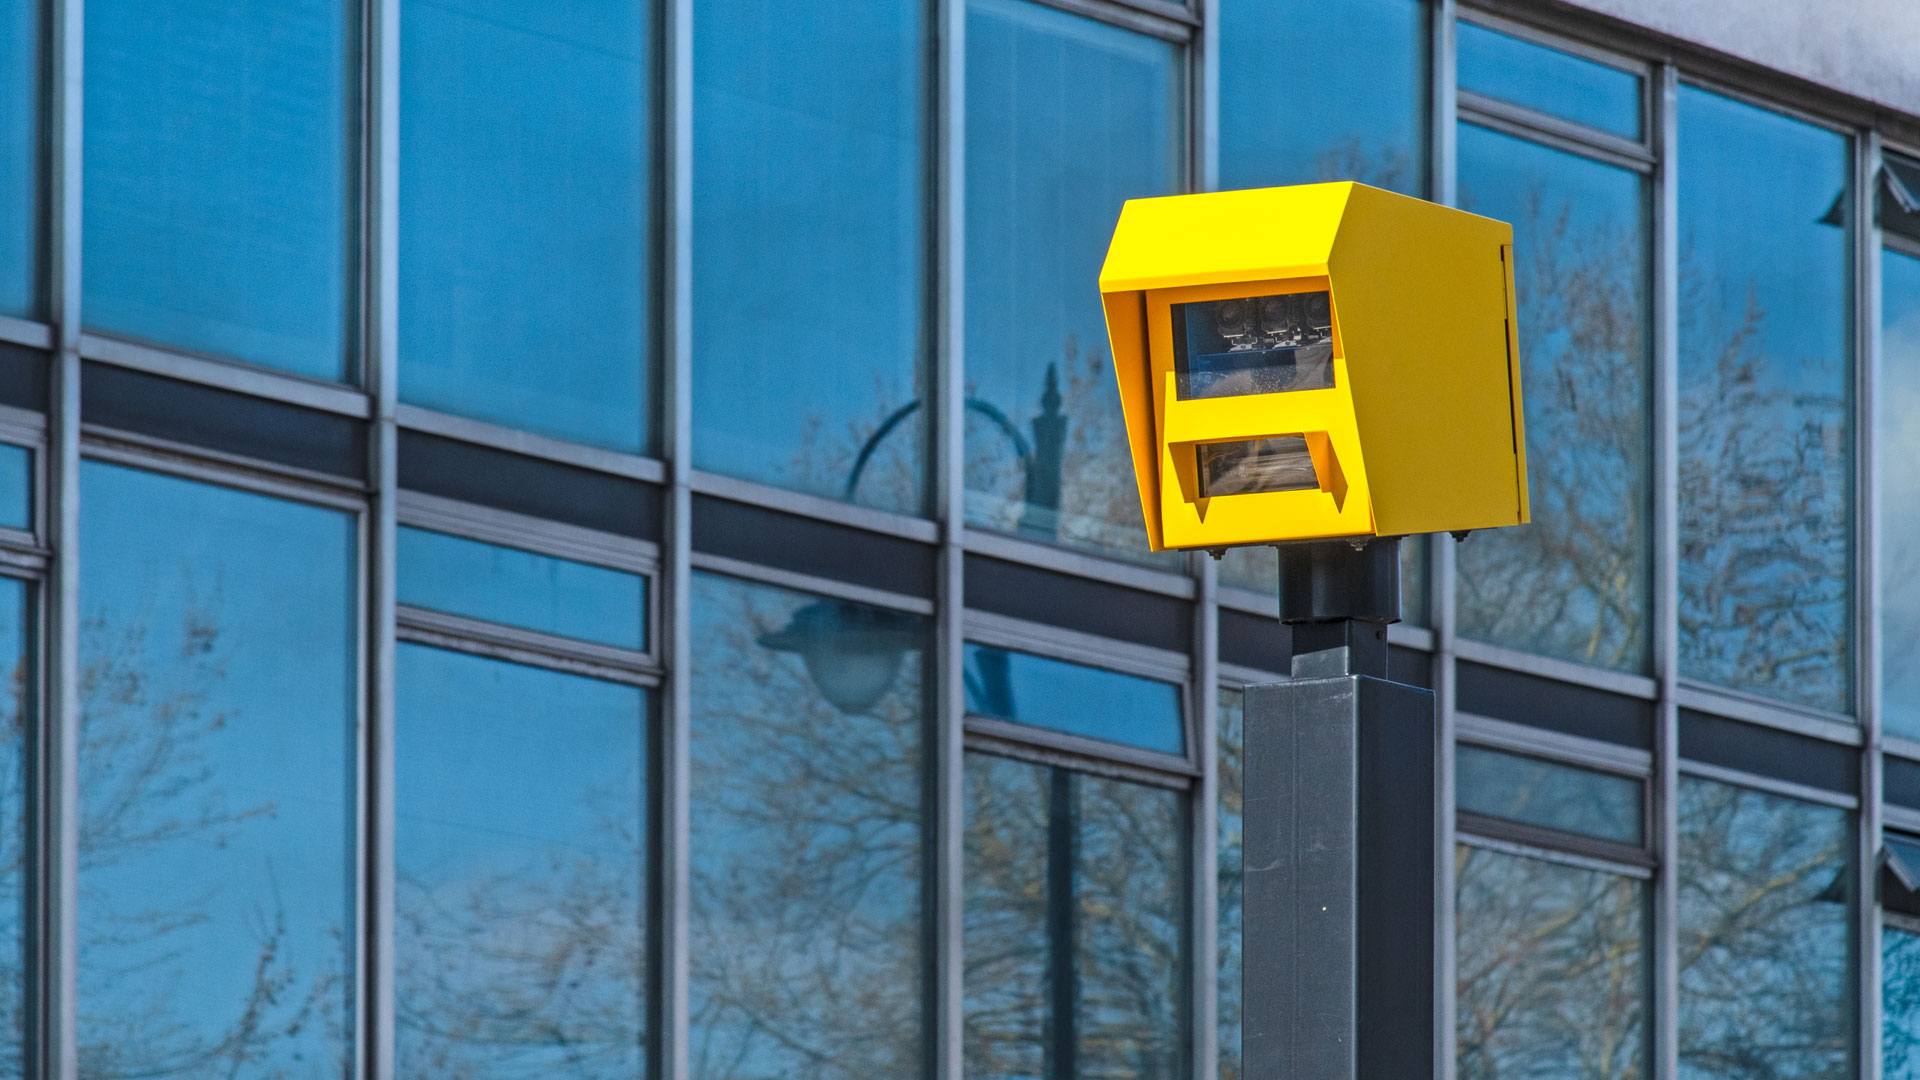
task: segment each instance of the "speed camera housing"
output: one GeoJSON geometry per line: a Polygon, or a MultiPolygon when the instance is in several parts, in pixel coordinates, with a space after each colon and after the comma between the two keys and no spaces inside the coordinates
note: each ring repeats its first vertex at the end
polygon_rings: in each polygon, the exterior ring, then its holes
{"type": "Polygon", "coordinates": [[[1525,523],[1529,518],[1520,373],[1514,310],[1511,227],[1505,223],[1355,183],[1346,182],[1132,200],[1122,210],[1099,281],[1149,544],[1156,550],[1473,530],[1525,523]]]}

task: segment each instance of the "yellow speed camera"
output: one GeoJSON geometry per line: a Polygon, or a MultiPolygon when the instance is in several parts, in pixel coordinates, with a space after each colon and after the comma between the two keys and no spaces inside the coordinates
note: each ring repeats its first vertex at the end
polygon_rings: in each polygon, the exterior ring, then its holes
{"type": "Polygon", "coordinates": [[[1346,182],[1132,200],[1122,210],[1099,281],[1149,543],[1156,550],[1481,529],[1525,523],[1529,516],[1513,288],[1511,227],[1505,223],[1355,183],[1346,182]]]}

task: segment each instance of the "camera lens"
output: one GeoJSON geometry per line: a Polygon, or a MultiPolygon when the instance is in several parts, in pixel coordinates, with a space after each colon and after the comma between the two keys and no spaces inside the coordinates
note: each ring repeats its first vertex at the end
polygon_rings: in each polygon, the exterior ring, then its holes
{"type": "Polygon", "coordinates": [[[1270,296],[1260,299],[1260,314],[1261,328],[1264,333],[1271,335],[1283,334],[1292,330],[1295,322],[1291,298],[1286,296],[1270,296]]]}
{"type": "Polygon", "coordinates": [[[1228,299],[1220,302],[1216,305],[1214,314],[1217,331],[1223,336],[1232,337],[1245,334],[1249,331],[1250,315],[1249,305],[1244,299],[1228,299]]]}

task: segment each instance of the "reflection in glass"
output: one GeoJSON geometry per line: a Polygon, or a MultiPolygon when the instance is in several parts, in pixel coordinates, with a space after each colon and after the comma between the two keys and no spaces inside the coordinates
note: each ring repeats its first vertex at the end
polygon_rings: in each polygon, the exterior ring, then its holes
{"type": "Polygon", "coordinates": [[[41,142],[40,13],[43,5],[37,0],[0,0],[0,315],[28,318],[40,315],[41,219],[41,142]]]}
{"type": "Polygon", "coordinates": [[[969,642],[965,647],[964,677],[967,710],[971,713],[1176,755],[1184,753],[1183,716],[1178,685],[969,642]]]}
{"type": "Polygon", "coordinates": [[[634,650],[646,649],[647,579],[641,575],[404,526],[397,529],[398,603],[634,650]]]}
{"type": "Polygon", "coordinates": [[[89,328],[331,380],[349,377],[353,195],[357,9],[341,0],[285,0],[268,4],[237,4],[224,0],[93,0],[85,8],[84,304],[89,328]]]}
{"type": "Polygon", "coordinates": [[[1022,0],[969,0],[967,30],[966,217],[966,326],[968,395],[987,407],[967,410],[965,477],[968,523],[1174,566],[1182,560],[1176,554],[1149,556],[1118,397],[1114,389],[1103,310],[1094,287],[1123,200],[1172,193],[1180,186],[1182,66],[1171,44],[1022,0]]]}
{"type": "Polygon", "coordinates": [[[1184,810],[1177,792],[972,753],[966,764],[967,817],[964,860],[965,1074],[971,1080],[1051,1077],[1180,1078],[1184,957],[1184,810]]]}
{"type": "Polygon", "coordinates": [[[1649,984],[1645,964],[1646,906],[1641,882],[1634,878],[1461,844],[1456,850],[1457,928],[1457,1071],[1461,1080],[1498,1080],[1509,1077],[1578,1078],[1582,1080],[1641,1080],[1647,1070],[1646,1003],[1649,984]]]}
{"type": "Polygon", "coordinates": [[[1786,1078],[1838,1080],[1849,1075],[1851,1038],[1850,915],[1853,893],[1850,867],[1851,827],[1847,812],[1706,780],[1683,776],[1678,793],[1679,847],[1676,868],[1678,879],[1679,1046],[1681,1075],[1685,1080],[1786,1078]]]}
{"type": "Polygon", "coordinates": [[[1244,736],[1244,695],[1240,691],[1221,689],[1218,698],[1217,915],[1217,1022],[1220,1080],[1242,1080],[1241,1035],[1242,977],[1243,794],[1244,736]]]}
{"type": "Polygon", "coordinates": [[[619,1080],[643,1075],[646,1044],[646,695],[640,689],[402,642],[397,648],[395,755],[396,1073],[405,1079],[560,1076],[619,1080]]]}
{"type": "Polygon", "coordinates": [[[1643,842],[1643,785],[1641,780],[1464,745],[1456,750],[1456,784],[1458,809],[1636,846],[1643,842]]]}
{"type": "Polygon", "coordinates": [[[758,0],[703,0],[694,28],[693,444],[700,469],[905,513],[921,513],[927,452],[924,361],[927,354],[925,126],[926,4],[903,1],[836,6],[830,19],[811,7],[758,0]],[[854,476],[855,460],[870,443],[873,458],[854,476]],[[896,430],[883,428],[905,408],[896,430]]]}
{"type": "Polygon", "coordinates": [[[1882,253],[1882,360],[1878,390],[1879,445],[1883,463],[1875,470],[1881,484],[1882,599],[1883,719],[1887,732],[1920,740],[1920,257],[1888,250],[1882,253]]]}
{"type": "Polygon", "coordinates": [[[1462,20],[1457,25],[1457,80],[1461,89],[1499,98],[1634,141],[1642,138],[1641,77],[1635,74],[1542,45],[1535,44],[1462,20]]]}
{"type": "Polygon", "coordinates": [[[0,526],[24,531],[32,529],[34,524],[34,490],[33,450],[10,444],[0,444],[0,526]]]}
{"type": "Polygon", "coordinates": [[[405,0],[401,5],[400,257],[400,392],[409,403],[632,453],[649,449],[650,22],[649,5],[614,0],[405,0]]]}
{"type": "MultiPolygon", "coordinates": [[[[1400,539],[1401,620],[1412,626],[1428,626],[1430,621],[1428,601],[1428,557],[1431,549],[1430,538],[1426,536],[1411,536],[1400,539]]],[[[1272,546],[1233,547],[1217,562],[1219,582],[1224,585],[1253,590],[1269,597],[1276,596],[1278,588],[1278,555],[1272,546]]]]}
{"type": "Polygon", "coordinates": [[[348,1067],[352,1034],[354,755],[357,683],[356,524],[349,514],[90,461],[82,466],[79,806],[79,1065],[82,1076],[340,1076],[348,1067]]]}
{"type": "Polygon", "coordinates": [[[923,735],[925,720],[921,655],[928,630],[922,620],[916,648],[888,691],[863,712],[844,712],[821,695],[799,655],[762,644],[816,599],[796,592],[696,574],[692,594],[690,1041],[690,1075],[699,1080],[784,1076],[829,1080],[918,1076],[923,1058],[923,735]]]}
{"type": "Polygon", "coordinates": [[[1850,708],[1852,595],[1848,229],[1851,211],[1847,137],[1688,86],[1679,96],[1680,163],[1679,552],[1681,673],[1689,677],[1843,713],[1850,708]]]}
{"type": "Polygon", "coordinates": [[[18,579],[0,578],[0,656],[5,664],[4,686],[0,686],[0,1077],[23,1077],[28,1021],[26,995],[27,976],[25,926],[28,800],[27,796],[31,681],[27,585],[18,579]]]}
{"type": "Polygon", "coordinates": [[[1644,183],[1637,174],[1462,123],[1457,136],[1462,206],[1512,223],[1532,516],[1529,526],[1476,533],[1456,548],[1460,634],[1566,660],[1639,672],[1647,666],[1651,577],[1650,508],[1650,369],[1644,183]]]}
{"type": "Polygon", "coordinates": [[[1220,80],[1220,185],[1224,190],[1335,180],[1356,180],[1411,195],[1422,195],[1425,185],[1425,119],[1428,45],[1424,2],[1409,0],[1222,0],[1219,6],[1220,80]]]}
{"type": "Polygon", "coordinates": [[[1883,926],[1881,945],[1882,1007],[1883,1011],[1882,1062],[1882,1080],[1920,1080],[1920,932],[1903,926],[1883,926]]]}
{"type": "Polygon", "coordinates": [[[1170,311],[1175,347],[1176,394],[1182,400],[1330,388],[1334,385],[1330,296],[1324,291],[1173,304],[1170,311]]]}

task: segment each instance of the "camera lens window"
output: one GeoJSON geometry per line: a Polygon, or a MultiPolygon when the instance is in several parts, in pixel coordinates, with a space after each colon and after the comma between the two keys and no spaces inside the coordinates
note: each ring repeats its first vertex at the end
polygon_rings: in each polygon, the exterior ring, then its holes
{"type": "Polygon", "coordinates": [[[1305,438],[1301,435],[1285,435],[1263,439],[1201,444],[1196,447],[1201,497],[1312,489],[1320,485],[1305,438]]]}
{"type": "Polygon", "coordinates": [[[1183,400],[1332,388],[1333,379],[1330,293],[1321,291],[1223,299],[1172,305],[1177,397],[1183,400]]]}

